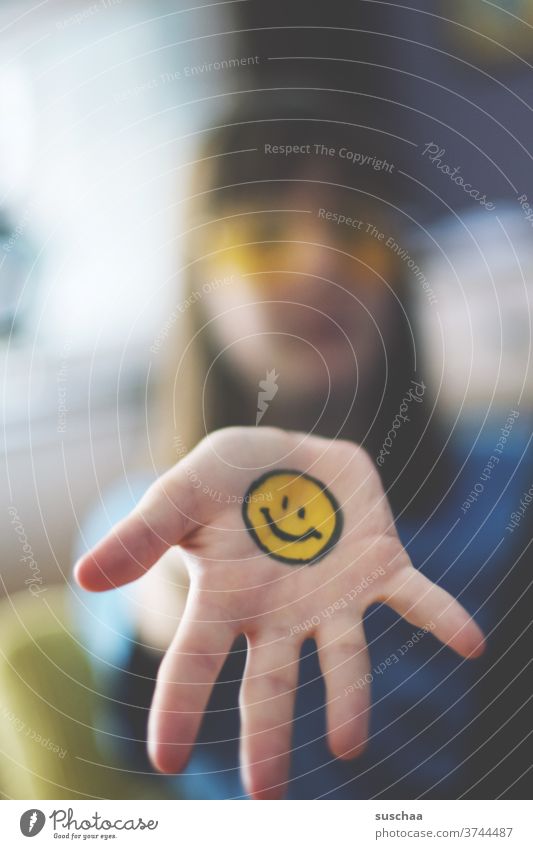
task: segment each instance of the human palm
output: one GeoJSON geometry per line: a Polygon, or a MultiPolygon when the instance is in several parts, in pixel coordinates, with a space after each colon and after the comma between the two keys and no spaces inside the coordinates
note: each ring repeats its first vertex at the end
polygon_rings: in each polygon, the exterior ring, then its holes
{"type": "Polygon", "coordinates": [[[355,686],[370,670],[362,618],[367,607],[383,601],[414,625],[427,628],[462,656],[477,657],[483,650],[483,635],[468,613],[445,591],[429,581],[413,567],[397,536],[390,508],[373,463],[358,445],[269,428],[230,428],[208,435],[190,454],[153,484],[132,513],[77,563],[76,578],[84,588],[99,592],[140,578],[172,545],[180,547],[191,581],[186,608],[174,638],[160,666],[148,729],[149,751],[154,765],[163,772],[179,772],[187,763],[212,688],[236,636],[246,634],[248,644],[247,661],[241,689],[241,757],[245,786],[255,798],[276,798],[284,794],[289,769],[293,707],[297,685],[299,655],[302,642],[311,635],[316,641],[326,688],[328,741],[333,754],[344,759],[358,756],[366,743],[370,705],[368,687],[355,686]]]}

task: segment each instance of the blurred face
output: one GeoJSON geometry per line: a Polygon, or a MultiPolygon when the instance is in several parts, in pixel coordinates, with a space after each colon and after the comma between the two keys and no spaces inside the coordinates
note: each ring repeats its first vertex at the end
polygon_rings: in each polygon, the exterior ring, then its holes
{"type": "Polygon", "coordinates": [[[202,309],[209,326],[209,333],[225,362],[243,378],[256,385],[266,371],[274,369],[284,387],[301,397],[308,395],[327,397],[330,393],[354,390],[370,376],[377,359],[384,360],[386,339],[390,331],[393,298],[391,252],[366,232],[366,220],[355,227],[329,220],[318,211],[342,209],[342,205],[321,195],[319,207],[315,197],[296,193],[273,202],[257,203],[257,210],[275,209],[284,211],[257,211],[229,210],[222,213],[223,219],[212,226],[213,240],[199,266],[202,281],[207,281],[208,293],[202,297],[202,309]]]}

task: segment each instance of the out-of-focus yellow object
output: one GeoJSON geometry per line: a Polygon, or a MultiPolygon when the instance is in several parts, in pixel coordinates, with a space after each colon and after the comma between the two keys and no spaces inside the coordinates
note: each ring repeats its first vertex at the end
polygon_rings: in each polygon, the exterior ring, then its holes
{"type": "Polygon", "coordinates": [[[306,272],[306,262],[314,250],[335,252],[347,262],[351,271],[343,281],[343,285],[357,287],[363,284],[370,284],[380,278],[391,285],[397,277],[397,264],[392,251],[388,249],[383,242],[363,232],[355,232],[349,228],[315,222],[310,226],[295,226],[288,228],[278,221],[273,224],[265,225],[259,221],[243,220],[236,216],[225,222],[215,224],[208,250],[203,255],[212,268],[212,275],[251,279],[258,286],[270,287],[284,284],[283,273],[276,276],[276,272],[306,272]]]}
{"type": "Polygon", "coordinates": [[[530,56],[533,52],[533,0],[501,0],[489,3],[476,0],[447,0],[440,5],[443,17],[457,23],[441,27],[440,31],[447,34],[448,49],[451,54],[462,53],[464,58],[474,60],[483,64],[517,62],[514,52],[520,56],[530,56]]]}
{"type": "Polygon", "coordinates": [[[68,588],[49,588],[37,598],[25,590],[0,601],[0,791],[4,797],[15,799],[77,799],[96,798],[115,799],[169,798],[160,776],[137,777],[122,768],[109,751],[104,753],[97,743],[94,729],[98,727],[102,699],[85,653],[76,640],[68,609],[68,588]]]}

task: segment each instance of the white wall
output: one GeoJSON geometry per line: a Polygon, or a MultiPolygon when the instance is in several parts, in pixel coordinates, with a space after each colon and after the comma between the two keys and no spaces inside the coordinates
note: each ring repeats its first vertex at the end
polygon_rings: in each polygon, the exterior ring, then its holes
{"type": "MultiPolygon", "coordinates": [[[[36,559],[47,581],[60,579],[69,570],[72,541],[88,507],[108,484],[147,463],[146,382],[150,367],[149,345],[179,297],[179,232],[183,224],[179,202],[184,192],[184,163],[193,158],[197,140],[194,131],[215,117],[222,104],[207,99],[225,88],[224,74],[182,75],[183,68],[232,54],[232,36],[211,36],[229,29],[229,5],[208,3],[192,12],[188,2],[125,0],[58,0],[42,4],[4,1],[0,6],[0,207],[11,216],[19,244],[31,252],[25,283],[30,312],[21,337],[0,340],[0,369],[3,376],[3,438],[0,444],[0,572],[9,590],[21,585],[27,576],[8,508],[17,509],[36,559]],[[69,407],[61,428],[61,406],[69,407]]],[[[9,287],[7,257],[0,252],[0,286],[9,287]]]]}

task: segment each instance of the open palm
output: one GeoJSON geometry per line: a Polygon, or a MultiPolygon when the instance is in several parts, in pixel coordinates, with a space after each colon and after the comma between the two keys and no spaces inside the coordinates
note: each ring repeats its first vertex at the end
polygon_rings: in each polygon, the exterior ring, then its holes
{"type": "Polygon", "coordinates": [[[483,635],[468,613],[445,591],[433,584],[413,567],[396,534],[391,512],[373,463],[358,445],[269,428],[230,428],[213,433],[150,487],[134,511],[76,565],[76,578],[84,588],[98,592],[138,579],[172,546],[180,545],[192,582],[183,619],[161,665],[149,721],[149,750],[154,765],[163,772],[179,772],[187,763],[212,688],[236,636],[245,633],[249,645],[241,692],[241,757],[245,786],[255,798],[274,798],[284,795],[289,768],[292,718],[301,643],[311,635],[316,641],[326,686],[328,741],[334,755],[344,758],[357,757],[366,743],[370,705],[368,687],[353,686],[370,671],[362,620],[366,607],[383,601],[415,626],[427,628],[462,656],[477,657],[484,649],[483,635]],[[295,477],[322,483],[323,488],[293,504],[298,484],[271,492],[248,495],[253,482],[287,470],[295,477]],[[324,492],[332,494],[333,514],[317,521],[315,507],[324,492]],[[260,515],[256,533],[250,528],[260,515]],[[317,557],[308,556],[316,545],[317,557]]]}

